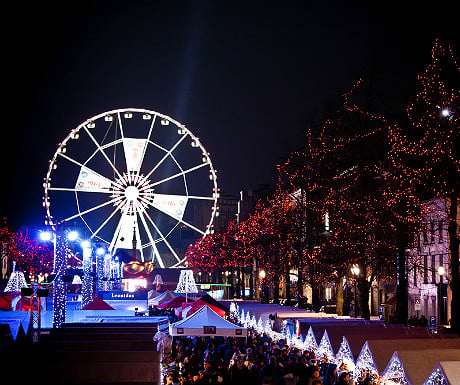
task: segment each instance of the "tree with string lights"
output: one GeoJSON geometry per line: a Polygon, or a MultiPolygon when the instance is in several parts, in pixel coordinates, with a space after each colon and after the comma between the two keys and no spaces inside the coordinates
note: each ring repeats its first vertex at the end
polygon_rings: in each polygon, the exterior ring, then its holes
{"type": "Polygon", "coordinates": [[[53,268],[53,261],[54,257],[52,248],[47,244],[39,242],[35,237],[31,236],[29,229],[25,229],[17,232],[11,232],[7,227],[3,227],[2,233],[8,248],[7,255],[11,260],[15,261],[18,269],[24,271],[28,271],[34,274],[37,273],[50,273],[53,268]]]}
{"type": "Polygon", "coordinates": [[[451,327],[456,331],[460,330],[459,256],[458,216],[460,168],[459,146],[460,138],[460,69],[452,49],[436,41],[432,50],[432,60],[423,73],[418,76],[418,91],[414,99],[409,105],[407,111],[408,122],[407,127],[396,132],[393,141],[399,143],[396,162],[401,170],[411,170],[411,183],[417,187],[419,198],[424,199],[439,196],[443,196],[448,204],[448,225],[450,260],[450,284],[452,292],[451,313],[451,327]]]}

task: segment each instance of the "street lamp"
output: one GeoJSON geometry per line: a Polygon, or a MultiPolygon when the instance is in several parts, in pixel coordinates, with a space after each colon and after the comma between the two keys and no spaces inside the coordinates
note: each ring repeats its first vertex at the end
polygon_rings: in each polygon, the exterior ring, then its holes
{"type": "Polygon", "coordinates": [[[445,307],[446,309],[443,293],[443,288],[444,284],[443,282],[443,278],[446,273],[446,271],[444,267],[440,265],[437,269],[440,279],[439,278],[438,293],[438,302],[439,320],[439,324],[446,323],[445,315],[446,315],[445,307]]]}
{"type": "Polygon", "coordinates": [[[77,231],[73,230],[64,230],[65,222],[57,225],[54,231],[48,229],[39,232],[39,238],[44,242],[52,242],[54,247],[53,278],[53,327],[60,327],[65,320],[66,316],[66,299],[67,295],[66,290],[66,280],[65,282],[67,267],[67,241],[75,242],[79,239],[79,235],[77,231]]]}
{"type": "Polygon", "coordinates": [[[357,279],[360,273],[360,269],[358,265],[353,265],[351,269],[351,271],[354,277],[354,316],[357,317],[357,279]]]}
{"type": "Polygon", "coordinates": [[[266,273],[264,269],[261,269],[259,272],[259,277],[261,290],[262,294],[262,298],[261,302],[264,303],[266,302],[265,287],[265,281],[266,273]]]}

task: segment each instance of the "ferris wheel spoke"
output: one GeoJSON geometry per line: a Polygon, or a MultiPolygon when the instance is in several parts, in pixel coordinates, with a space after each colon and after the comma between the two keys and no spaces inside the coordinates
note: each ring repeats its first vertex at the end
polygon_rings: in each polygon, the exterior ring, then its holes
{"type": "Polygon", "coordinates": [[[121,138],[124,139],[124,134],[123,127],[122,123],[121,116],[120,112],[117,112],[117,118],[118,122],[121,135],[121,138]]]}
{"type": "Polygon", "coordinates": [[[207,166],[207,163],[203,163],[203,164],[198,165],[189,169],[182,171],[169,177],[163,179],[159,181],[149,184],[148,188],[149,187],[153,187],[163,183],[171,180],[178,177],[186,175],[186,174],[197,170],[203,167],[207,166]]]}
{"type": "Polygon", "coordinates": [[[145,155],[147,147],[147,143],[149,143],[153,129],[156,119],[157,115],[155,114],[151,122],[148,134],[146,139],[146,143],[144,147],[142,152],[141,157],[139,164],[139,168],[137,170],[137,177],[139,177],[140,169],[142,165],[145,155]]]}
{"type": "Polygon", "coordinates": [[[152,169],[146,176],[145,178],[149,178],[156,169],[164,162],[179,145],[188,135],[188,133],[186,134],[184,134],[173,146],[170,150],[166,152],[166,153],[163,157],[152,169]]]}
{"type": "Polygon", "coordinates": [[[84,129],[85,131],[94,143],[106,160],[121,180],[122,179],[123,179],[122,175],[119,172],[115,166],[109,158],[102,147],[101,146],[90,132],[88,128],[85,125],[84,129]]]}
{"type": "Polygon", "coordinates": [[[136,244],[140,246],[139,248],[141,256],[141,261],[143,262],[145,261],[143,251],[141,239],[140,237],[139,224],[137,220],[137,216],[136,214],[139,214],[136,209],[136,211],[134,222],[136,231],[133,238],[137,239],[136,240],[136,244]]]}
{"type": "MultiPolygon", "coordinates": [[[[112,184],[121,187],[119,184],[103,176],[89,167],[74,159],[68,156],[61,152],[59,155],[70,162],[74,163],[80,167],[80,172],[79,177],[82,176],[82,173],[86,173],[92,178],[97,180],[105,186],[109,186],[112,184]]],[[[103,191],[104,192],[109,192],[107,191],[103,191]]],[[[97,191],[97,192],[101,192],[101,191],[97,191]]],[[[89,190],[84,190],[87,191],[89,190]]]]}
{"type": "Polygon", "coordinates": [[[182,261],[181,260],[174,249],[167,240],[167,237],[165,237],[158,227],[147,213],[145,213],[145,214],[154,228],[159,234],[171,252],[178,262],[182,261]]]}
{"type": "Polygon", "coordinates": [[[112,218],[119,210],[119,209],[117,206],[112,212],[106,219],[92,234],[90,238],[93,239],[91,238],[97,237],[97,235],[107,224],[112,218]]]}
{"type": "Polygon", "coordinates": [[[104,207],[108,205],[112,204],[122,199],[123,198],[117,197],[113,199],[96,206],[79,213],[70,217],[64,219],[63,221],[69,221],[78,217],[80,217],[94,211],[104,207]]]}
{"type": "MultiPolygon", "coordinates": [[[[168,248],[171,252],[171,253],[177,260],[177,262],[180,262],[181,260],[174,249],[169,242],[168,243],[167,236],[166,238],[152,219],[148,213],[145,213],[146,216],[154,228],[158,233],[165,243],[168,248]]],[[[151,244],[154,245],[154,243],[151,244]]]]}
{"type": "Polygon", "coordinates": [[[201,234],[201,235],[205,235],[205,232],[198,228],[194,226],[188,222],[182,219],[182,218],[172,214],[172,213],[160,208],[156,206],[152,206],[154,207],[163,213],[167,215],[177,221],[183,224],[197,232],[201,234]]]}
{"type": "Polygon", "coordinates": [[[130,206],[126,205],[125,206],[121,208],[122,213],[119,221],[113,235],[112,240],[109,246],[109,251],[111,252],[115,251],[114,249],[119,237],[121,226],[122,228],[123,218],[126,214],[127,216],[127,214],[129,207],[130,206]]]}
{"type": "Polygon", "coordinates": [[[97,193],[112,194],[113,192],[113,190],[93,189],[87,189],[69,188],[49,187],[46,189],[49,191],[55,191],[74,192],[72,193],[79,192],[84,192],[97,193]]]}
{"type": "MultiPolygon", "coordinates": [[[[157,231],[159,230],[157,228],[151,219],[148,215],[148,214],[141,211],[139,211],[139,216],[149,239],[151,246],[153,250],[153,253],[160,266],[160,267],[164,268],[164,263],[162,259],[152,235],[149,227],[145,220],[144,213],[148,218],[149,220],[157,231]]],[[[160,232],[158,233],[162,236],[160,232]]]]}

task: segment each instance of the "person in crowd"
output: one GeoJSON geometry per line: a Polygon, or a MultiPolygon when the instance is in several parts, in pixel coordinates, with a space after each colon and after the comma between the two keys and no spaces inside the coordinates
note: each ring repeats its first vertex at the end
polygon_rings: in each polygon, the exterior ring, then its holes
{"type": "Polygon", "coordinates": [[[266,364],[262,368],[260,374],[262,378],[262,384],[268,384],[272,383],[276,384],[280,384],[283,373],[282,368],[279,364],[276,356],[271,356],[266,364]]]}
{"type": "Polygon", "coordinates": [[[423,327],[428,327],[428,319],[424,316],[426,315],[422,315],[418,321],[418,326],[423,327]]]}
{"type": "Polygon", "coordinates": [[[413,315],[408,319],[407,324],[409,326],[414,327],[418,326],[418,323],[419,321],[416,315],[413,315]]]}
{"type": "MultiPolygon", "coordinates": [[[[273,340],[266,334],[250,333],[247,338],[217,337],[180,337],[173,340],[172,348],[167,364],[168,371],[164,379],[164,384],[200,385],[204,384],[213,385],[305,385],[345,385],[343,372],[349,373],[342,364],[339,371],[340,376],[337,380],[337,365],[328,362],[319,364],[313,351],[301,350],[288,345],[284,340],[273,340]]],[[[361,378],[360,385],[369,385],[369,379],[361,378]]]]}
{"type": "Polygon", "coordinates": [[[249,384],[250,382],[250,372],[248,368],[245,364],[244,362],[244,358],[240,355],[236,360],[235,364],[231,367],[230,372],[230,384],[234,385],[249,384]]]}
{"type": "Polygon", "coordinates": [[[335,384],[336,385],[349,385],[350,381],[350,373],[348,372],[342,372],[339,377],[335,384]]]}
{"type": "Polygon", "coordinates": [[[315,367],[317,368],[314,368],[312,374],[308,380],[307,383],[307,385],[313,385],[318,384],[318,380],[320,385],[321,383],[322,385],[322,379],[321,377],[319,368],[315,367]]]}
{"type": "Polygon", "coordinates": [[[337,368],[336,364],[329,363],[329,364],[326,371],[325,372],[323,378],[324,385],[333,385],[336,383],[337,379],[337,368]]]}

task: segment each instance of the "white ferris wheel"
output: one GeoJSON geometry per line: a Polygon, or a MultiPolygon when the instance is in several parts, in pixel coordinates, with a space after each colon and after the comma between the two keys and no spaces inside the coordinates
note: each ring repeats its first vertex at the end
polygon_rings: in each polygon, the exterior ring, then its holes
{"type": "Polygon", "coordinates": [[[72,130],[60,144],[50,162],[44,182],[44,202],[47,224],[53,227],[60,223],[70,223],[80,225],[88,232],[93,242],[105,244],[109,252],[114,254],[120,250],[133,250],[140,261],[151,261],[159,267],[175,267],[183,265],[186,247],[197,239],[213,232],[213,221],[218,212],[217,204],[218,192],[216,172],[213,167],[210,156],[196,136],[182,124],[165,115],[145,109],[128,108],[108,111],[88,119],[72,130]]]}

